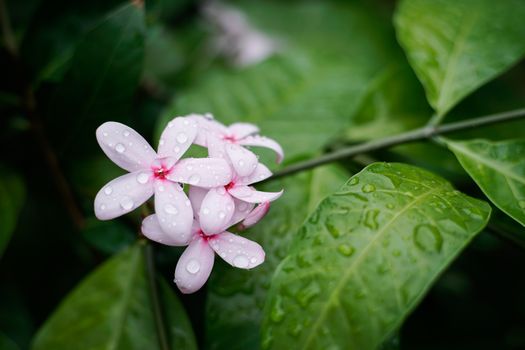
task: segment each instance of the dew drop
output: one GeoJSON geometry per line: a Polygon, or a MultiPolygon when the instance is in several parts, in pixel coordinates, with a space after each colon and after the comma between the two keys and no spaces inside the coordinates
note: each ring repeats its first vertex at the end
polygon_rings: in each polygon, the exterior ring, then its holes
{"type": "Polygon", "coordinates": [[[345,256],[349,257],[350,256],[354,253],[354,248],[351,246],[347,244],[340,244],[337,249],[339,253],[340,253],[345,256]]]}
{"type": "Polygon", "coordinates": [[[192,259],[187,263],[186,268],[186,270],[191,274],[195,274],[199,272],[200,268],[200,263],[196,259],[192,259]]]}
{"type": "Polygon", "coordinates": [[[149,179],[149,175],[146,173],[139,173],[137,177],[137,182],[139,182],[141,184],[145,184],[147,183],[149,179]]]}
{"type": "Polygon", "coordinates": [[[203,208],[202,211],[202,212],[204,215],[208,215],[210,212],[211,211],[207,208],[203,208]]]}
{"type": "Polygon", "coordinates": [[[119,143],[115,146],[115,150],[119,153],[123,153],[126,149],[124,145],[120,143],[119,143]]]}
{"type": "Polygon", "coordinates": [[[357,185],[359,182],[359,178],[357,177],[352,177],[349,182],[348,184],[352,186],[357,185]]]}
{"type": "Polygon", "coordinates": [[[220,211],[219,213],[219,217],[220,219],[224,219],[226,215],[223,211],[220,211]]]}
{"type": "Polygon", "coordinates": [[[250,263],[253,264],[257,263],[257,258],[253,257],[250,259],[250,263]]]}
{"type": "Polygon", "coordinates": [[[129,197],[123,197],[120,202],[120,206],[125,210],[129,210],[133,208],[134,204],[133,200],[129,197]]]}
{"type": "Polygon", "coordinates": [[[111,195],[111,194],[113,191],[112,187],[108,186],[104,189],[104,193],[107,195],[111,195]]]}
{"type": "Polygon", "coordinates": [[[189,184],[194,185],[198,184],[200,180],[200,176],[196,174],[194,174],[190,176],[188,180],[189,184]]]}
{"type": "Polygon", "coordinates": [[[442,248],[443,243],[443,239],[439,231],[435,226],[431,226],[427,224],[419,225],[414,229],[413,235],[414,243],[420,250],[427,252],[440,252],[442,248]]]}
{"type": "Polygon", "coordinates": [[[244,167],[245,163],[243,160],[239,160],[238,163],[239,167],[244,167]]]}
{"type": "Polygon", "coordinates": [[[237,255],[233,260],[233,265],[236,267],[240,268],[244,268],[248,267],[249,263],[249,262],[248,258],[244,255],[237,255]]]}
{"type": "Polygon", "coordinates": [[[374,230],[378,228],[378,224],[377,219],[379,212],[377,209],[372,209],[374,210],[368,210],[365,215],[365,219],[364,222],[365,226],[366,226],[371,229],[374,230]]]}
{"type": "Polygon", "coordinates": [[[130,134],[130,132],[128,131],[126,131],[122,134],[126,137],[128,137],[130,134]]]}
{"type": "Polygon", "coordinates": [[[376,190],[375,186],[371,184],[367,184],[363,186],[362,190],[364,193],[368,193],[373,192],[376,190]]]}
{"type": "Polygon", "coordinates": [[[164,211],[168,214],[170,214],[174,215],[178,214],[178,210],[177,209],[174,205],[170,204],[166,204],[164,207],[164,211]]]}
{"type": "Polygon", "coordinates": [[[102,204],[101,206],[100,204],[100,209],[103,210],[107,209],[106,208],[106,205],[102,204]]]}
{"type": "Polygon", "coordinates": [[[182,132],[178,134],[176,138],[177,142],[183,144],[181,143],[185,143],[188,139],[187,135],[184,133],[182,132]]]}
{"type": "Polygon", "coordinates": [[[523,201],[519,201],[519,203],[518,203],[521,208],[524,209],[525,209],[525,200],[521,200],[523,201]]]}

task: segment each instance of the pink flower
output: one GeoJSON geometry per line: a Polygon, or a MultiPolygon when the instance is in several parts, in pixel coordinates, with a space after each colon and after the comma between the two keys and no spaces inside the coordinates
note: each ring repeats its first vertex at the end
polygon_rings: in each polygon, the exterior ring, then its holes
{"type": "Polygon", "coordinates": [[[193,217],[193,212],[191,204],[179,183],[185,183],[205,188],[209,188],[226,185],[231,182],[232,173],[228,163],[222,159],[212,158],[197,159],[191,158],[179,160],[197,136],[197,123],[188,118],[178,117],[170,122],[161,136],[157,154],[151,147],[135,130],[114,121],[105,123],[96,130],[97,139],[102,149],[111,160],[129,173],[111,181],[98,192],[94,206],[96,217],[102,220],[109,220],[129,212],[138,207],[155,194],[155,209],[160,225],[165,232],[172,234],[190,234],[193,217]]]}
{"type": "MultiPolygon", "coordinates": [[[[188,245],[177,264],[175,272],[175,282],[180,290],[184,293],[192,293],[200,289],[208,279],[214,264],[214,257],[216,253],[232,266],[244,269],[251,269],[261,264],[265,258],[265,253],[260,245],[245,238],[226,231],[228,227],[248,218],[252,212],[253,205],[247,204],[247,207],[238,206],[230,220],[215,234],[206,234],[201,227],[201,215],[197,214],[189,235],[173,234],[165,232],[160,225],[157,215],[151,215],[144,219],[142,226],[142,233],[150,239],[167,245],[180,246],[188,245]]],[[[190,188],[190,199],[196,213],[200,213],[202,198],[200,192],[193,192],[190,188]]],[[[264,215],[260,216],[261,209],[251,220],[252,225],[264,215]]],[[[212,189],[217,195],[221,196],[216,189],[212,189]]]]}
{"type": "Polygon", "coordinates": [[[269,138],[257,135],[259,132],[259,128],[253,124],[245,123],[235,123],[227,127],[213,119],[211,115],[208,114],[204,116],[198,115],[192,115],[188,117],[198,122],[200,129],[195,141],[196,144],[208,147],[209,156],[215,158],[226,158],[231,164],[236,173],[240,176],[246,176],[251,174],[256,168],[258,161],[257,156],[242,146],[256,146],[268,148],[276,152],[278,164],[282,161],[284,153],[280,145],[275,141],[269,138]]]}
{"type": "Polygon", "coordinates": [[[264,192],[255,190],[251,185],[255,183],[263,180],[271,176],[271,172],[262,163],[257,163],[255,169],[249,176],[243,177],[235,175],[231,182],[226,186],[212,189],[209,191],[195,187],[190,187],[190,193],[193,197],[195,202],[198,202],[200,222],[200,226],[206,234],[215,234],[221,232],[226,224],[231,220],[235,213],[235,209],[244,207],[248,204],[264,203],[272,201],[278,198],[282,195],[283,191],[275,192],[264,192]]]}

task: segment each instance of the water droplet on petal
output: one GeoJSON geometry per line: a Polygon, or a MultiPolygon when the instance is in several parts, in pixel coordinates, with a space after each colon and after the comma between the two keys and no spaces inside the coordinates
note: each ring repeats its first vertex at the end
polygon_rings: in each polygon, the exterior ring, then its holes
{"type": "Polygon", "coordinates": [[[126,149],[125,146],[120,143],[119,143],[115,146],[115,150],[119,153],[123,153],[126,149]]]}
{"type": "Polygon", "coordinates": [[[133,200],[129,197],[123,197],[120,202],[120,206],[125,210],[129,210],[133,208],[134,204],[133,200]]]}
{"type": "Polygon", "coordinates": [[[250,263],[253,264],[257,263],[257,258],[253,257],[250,259],[250,263]]]}
{"type": "Polygon", "coordinates": [[[128,131],[126,131],[122,134],[126,137],[128,137],[130,134],[130,132],[128,131]]]}
{"type": "Polygon", "coordinates": [[[188,182],[192,185],[195,185],[199,183],[200,179],[200,176],[196,174],[192,175],[191,175],[189,179],[188,178],[188,182]]]}
{"type": "Polygon", "coordinates": [[[191,206],[191,203],[188,199],[187,201],[186,199],[185,204],[187,207],[191,206]]]}
{"type": "Polygon", "coordinates": [[[181,143],[185,143],[188,139],[187,135],[184,133],[182,132],[178,134],[176,138],[177,142],[183,144],[181,143]]]}
{"type": "Polygon", "coordinates": [[[110,195],[113,191],[113,189],[109,186],[108,186],[104,189],[104,193],[107,195],[110,195]]]}
{"type": "Polygon", "coordinates": [[[236,267],[240,268],[244,268],[248,267],[249,263],[249,261],[246,255],[237,255],[233,260],[233,265],[236,267]]]}
{"type": "Polygon", "coordinates": [[[173,150],[175,153],[179,153],[180,151],[180,147],[176,146],[176,148],[175,146],[173,150]]]}
{"type": "Polygon", "coordinates": [[[178,214],[178,210],[177,209],[174,205],[170,204],[166,204],[164,207],[164,211],[169,214],[175,215],[178,214]]]}
{"type": "Polygon", "coordinates": [[[226,215],[222,210],[220,213],[219,211],[219,217],[220,219],[224,219],[226,215]]]}
{"type": "Polygon", "coordinates": [[[200,268],[200,264],[198,260],[194,259],[192,259],[187,263],[186,268],[186,270],[191,274],[195,274],[199,272],[200,268]]]}
{"type": "Polygon", "coordinates": [[[207,208],[203,208],[202,211],[204,215],[208,215],[210,212],[211,211],[207,208]]]}
{"type": "Polygon", "coordinates": [[[137,177],[137,182],[139,182],[141,184],[145,184],[147,183],[149,179],[149,175],[146,173],[139,173],[137,177]]]}
{"type": "Polygon", "coordinates": [[[100,204],[100,209],[103,210],[107,209],[106,208],[106,205],[102,204],[101,206],[100,204]]]}
{"type": "Polygon", "coordinates": [[[238,163],[239,166],[242,167],[244,166],[245,162],[243,160],[239,160],[238,163]]]}

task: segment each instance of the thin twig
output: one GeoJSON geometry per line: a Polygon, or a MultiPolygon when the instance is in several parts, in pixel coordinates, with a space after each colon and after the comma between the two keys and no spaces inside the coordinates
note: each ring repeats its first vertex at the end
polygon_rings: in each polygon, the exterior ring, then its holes
{"type": "Polygon", "coordinates": [[[18,49],[16,41],[11,25],[8,13],[7,7],[4,0],[0,0],[0,20],[1,24],[2,36],[4,43],[7,50],[13,57],[18,57],[18,49]]]}
{"type": "Polygon", "coordinates": [[[159,346],[161,350],[168,350],[170,349],[167,338],[166,325],[164,315],[161,308],[155,268],[154,263],[154,255],[152,243],[147,242],[145,246],[146,269],[152,304],[152,310],[154,317],[158,341],[159,341],[159,346]]]}
{"type": "Polygon", "coordinates": [[[301,171],[314,168],[318,166],[337,161],[360,154],[387,148],[398,145],[432,138],[436,136],[493,124],[503,122],[507,122],[525,117],[525,108],[521,109],[494,114],[458,122],[450,123],[439,126],[427,126],[378,140],[374,140],[360,144],[340,149],[331,153],[326,154],[319,157],[294,164],[276,173],[264,182],[270,181],[297,173],[301,171]]]}

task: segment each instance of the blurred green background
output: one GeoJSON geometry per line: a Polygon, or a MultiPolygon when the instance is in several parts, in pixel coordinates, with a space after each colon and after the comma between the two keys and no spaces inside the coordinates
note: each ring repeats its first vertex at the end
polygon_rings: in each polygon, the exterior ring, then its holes
{"type": "MultiPolygon", "coordinates": [[[[397,4],[386,0],[358,1],[235,1],[223,3],[182,0],[152,0],[128,2],[117,0],[68,1],[64,0],[0,0],[3,40],[0,49],[0,168],[0,277],[0,349],[28,349],[37,330],[72,288],[103,261],[136,241],[140,212],[109,222],[98,222],[93,216],[92,201],[103,184],[122,173],[99,149],[94,133],[97,126],[108,119],[123,122],[143,134],[153,145],[167,120],[179,114],[212,112],[221,122],[248,121],[260,125],[263,133],[282,143],[289,164],[346,144],[382,137],[425,124],[432,113],[424,93],[395,38],[392,16],[397,4]]],[[[441,277],[389,346],[404,349],[525,349],[525,229],[496,212],[496,220],[441,277]]],[[[233,271],[218,261],[209,286],[191,296],[177,295],[188,314],[199,348],[226,349],[230,340],[240,337],[236,348],[252,349],[259,335],[248,320],[245,328],[222,328],[226,311],[246,305],[232,297],[231,308],[223,301],[244,287],[245,299],[258,293],[244,285],[244,273],[233,271]]],[[[525,100],[525,64],[520,63],[464,100],[451,112],[450,121],[522,107],[525,100]]],[[[481,196],[452,155],[433,145],[420,143],[375,153],[359,162],[343,161],[344,179],[372,160],[398,160],[416,164],[445,176],[464,192],[481,196]]],[[[181,249],[155,246],[157,270],[170,282],[181,249]]],[[[523,135],[523,122],[465,133],[465,137],[505,138],[523,135]]],[[[283,258],[277,247],[283,235],[291,236],[308,212],[297,208],[298,215],[289,222],[271,224],[278,236],[270,253],[283,258]]],[[[288,211],[303,204],[299,194],[283,205],[288,211]]],[[[253,236],[267,243],[275,238],[260,230],[253,236]]],[[[310,189],[295,179],[297,192],[310,189]]],[[[270,262],[264,273],[269,274],[276,264],[270,262]]],[[[271,155],[262,153],[262,158],[272,160],[271,155]]],[[[178,293],[173,283],[169,284],[173,293],[178,293]]],[[[259,300],[252,307],[263,308],[259,300]]]]}

